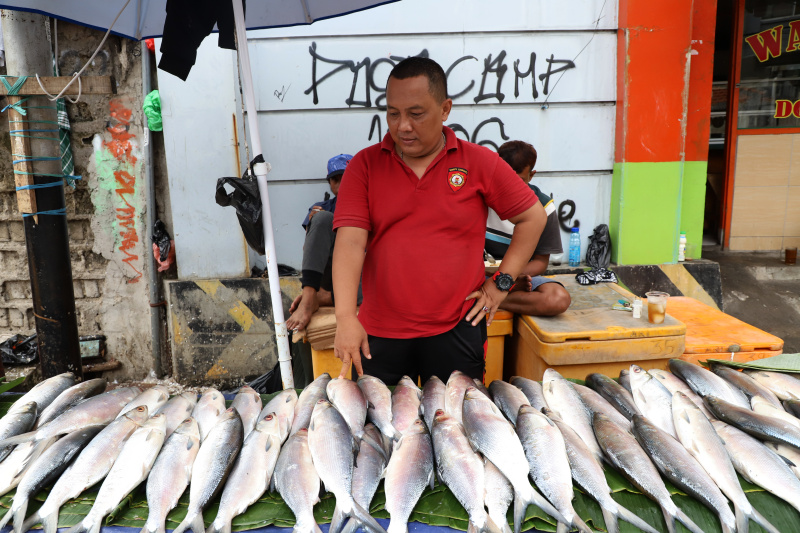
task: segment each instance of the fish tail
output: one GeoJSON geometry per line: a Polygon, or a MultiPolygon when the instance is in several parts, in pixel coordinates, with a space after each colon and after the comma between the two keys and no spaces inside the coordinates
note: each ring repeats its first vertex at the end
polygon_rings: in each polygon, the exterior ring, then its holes
{"type": "MultiPolygon", "coordinates": [[[[757,510],[753,507],[750,517],[757,523],[770,533],[779,533],[779,530],[772,524],[757,510]]],[[[747,530],[744,531],[747,533],[747,530]]]]}
{"type": "Polygon", "coordinates": [[[620,533],[618,519],[617,515],[610,511],[606,509],[601,507],[602,512],[605,524],[606,531],[609,533],[620,533]]]}
{"type": "Polygon", "coordinates": [[[530,489],[530,497],[527,499],[521,496],[523,508],[520,510],[517,506],[517,494],[515,493],[514,509],[515,533],[519,533],[517,521],[521,527],[528,505],[533,504],[552,517],[559,522],[569,523],[559,511],[547,500],[532,487],[528,485],[530,489]]]}
{"type": "Polygon", "coordinates": [[[676,510],[675,517],[688,529],[693,533],[704,533],[702,529],[689,517],[679,508],[676,510]]]}
{"type": "Polygon", "coordinates": [[[151,521],[148,519],[144,526],[139,533],[166,533],[165,523],[162,522],[160,525],[153,523],[157,521],[151,521]]]}
{"type": "Polygon", "coordinates": [[[358,524],[356,520],[352,519],[348,521],[346,525],[342,531],[342,533],[355,533],[358,527],[358,524]]]}
{"type": "Polygon", "coordinates": [[[408,533],[408,526],[407,522],[400,523],[400,520],[392,519],[385,533],[408,533]]]}
{"type": "Polygon", "coordinates": [[[575,513],[572,520],[572,526],[576,527],[580,532],[585,533],[594,533],[581,518],[575,513]]]}
{"type": "Polygon", "coordinates": [[[561,521],[557,521],[557,526],[556,533],[569,533],[570,529],[569,525],[561,521]]]}
{"type": "Polygon", "coordinates": [[[23,498],[19,503],[16,501],[14,502],[16,509],[9,510],[9,514],[13,511],[13,533],[21,533],[23,525],[25,521],[25,517],[28,507],[29,502],[28,498],[23,498]]]}
{"type": "Polygon", "coordinates": [[[487,514],[483,525],[479,527],[475,526],[473,522],[471,521],[469,522],[468,531],[470,526],[474,526],[476,529],[477,533],[502,533],[501,529],[487,514]]]}
{"type": "Polygon", "coordinates": [[[208,533],[231,533],[232,526],[231,525],[231,520],[215,519],[205,532],[208,533]]]}
{"type": "Polygon", "coordinates": [[[338,533],[340,532],[346,518],[346,514],[342,511],[337,498],[337,500],[332,517],[329,529],[329,533],[338,533]]]}
{"type": "Polygon", "coordinates": [[[32,431],[7,438],[0,441],[0,448],[4,448],[14,446],[34,440],[36,435],[37,431],[32,431]]]}
{"type": "MultiPolygon", "coordinates": [[[[17,497],[15,496],[11,509],[9,509],[0,521],[0,529],[4,528],[8,523],[14,514],[15,509],[18,507],[17,497]]],[[[25,507],[27,507],[27,499],[20,495],[20,499],[25,500],[25,507]]]]}
{"type": "MultiPolygon", "coordinates": [[[[41,522],[42,528],[44,533],[56,533],[58,528],[59,509],[57,509],[53,512],[49,513],[46,515],[39,515],[37,521],[41,522]]],[[[22,527],[25,529],[25,526],[22,527]]]]}
{"type": "Polygon", "coordinates": [[[388,533],[384,529],[361,505],[354,501],[352,502],[352,517],[366,529],[369,529],[371,533],[388,533]]]}
{"type": "Polygon", "coordinates": [[[66,533],[88,533],[89,529],[86,523],[86,517],[77,524],[68,529],[66,533]]]}
{"type": "Polygon", "coordinates": [[[739,506],[734,504],[735,517],[736,523],[736,533],[748,533],[749,529],[749,516],[745,514],[739,506]]]}
{"type": "Polygon", "coordinates": [[[184,519],[172,533],[183,533],[190,528],[194,533],[205,533],[205,526],[203,522],[199,529],[194,529],[197,525],[197,520],[199,516],[201,523],[202,521],[202,514],[195,510],[190,510],[184,519]]]}
{"type": "Polygon", "coordinates": [[[668,533],[675,533],[675,516],[665,508],[661,506],[663,516],[667,529],[668,533]]]}
{"type": "MultiPolygon", "coordinates": [[[[660,533],[656,529],[649,524],[640,517],[628,509],[618,504],[618,507],[617,517],[622,519],[647,533],[660,533]]],[[[666,514],[665,515],[665,520],[669,521],[666,514]]],[[[609,528],[609,533],[612,533],[609,528]]]]}
{"type": "Polygon", "coordinates": [[[515,492],[514,499],[514,509],[513,513],[514,525],[514,533],[521,533],[521,528],[529,502],[523,498],[521,494],[515,492]]]}
{"type": "Polygon", "coordinates": [[[370,435],[363,434],[361,440],[369,445],[379,452],[383,459],[388,463],[389,458],[385,450],[381,444],[374,440],[370,435]]]}
{"type": "MultiPolygon", "coordinates": [[[[25,532],[32,528],[35,525],[39,524],[41,521],[39,511],[37,511],[26,520],[23,523],[21,527],[21,532],[25,532]]],[[[16,526],[15,529],[16,531],[16,526]]]]}

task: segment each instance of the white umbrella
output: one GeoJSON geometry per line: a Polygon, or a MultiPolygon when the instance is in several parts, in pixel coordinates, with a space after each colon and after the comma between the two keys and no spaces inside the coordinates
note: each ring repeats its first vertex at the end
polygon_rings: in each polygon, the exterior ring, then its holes
{"type": "MultiPolygon", "coordinates": [[[[250,0],[247,4],[247,21],[241,0],[232,0],[233,6],[244,99],[255,159],[262,155],[260,133],[258,125],[251,69],[245,30],[309,24],[317,20],[344,15],[395,1],[390,0],[250,0]]],[[[162,35],[166,15],[166,0],[0,0],[0,8],[38,13],[79,24],[105,30],[111,27],[111,33],[138,40],[162,35]]],[[[278,354],[284,389],[294,387],[287,330],[284,319],[267,182],[269,164],[262,162],[254,166],[263,207],[266,263],[272,303],[278,354]]]]}

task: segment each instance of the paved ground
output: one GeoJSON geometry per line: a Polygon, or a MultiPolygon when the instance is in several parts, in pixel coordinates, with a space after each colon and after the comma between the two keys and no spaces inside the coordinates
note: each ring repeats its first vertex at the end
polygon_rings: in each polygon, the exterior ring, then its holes
{"type": "Polygon", "coordinates": [[[718,262],[720,266],[723,298],[723,311],[785,340],[784,353],[800,353],[800,264],[790,266],[784,264],[778,253],[757,253],[721,252],[717,249],[703,247],[703,258],[718,262]]]}

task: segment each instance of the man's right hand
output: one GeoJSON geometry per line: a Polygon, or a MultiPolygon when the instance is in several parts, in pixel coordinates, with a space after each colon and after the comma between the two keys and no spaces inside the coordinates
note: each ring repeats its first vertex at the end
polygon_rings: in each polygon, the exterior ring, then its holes
{"type": "Polygon", "coordinates": [[[363,374],[361,359],[362,353],[367,359],[371,359],[368,342],[368,337],[365,330],[356,316],[341,318],[337,317],[337,326],[334,345],[334,353],[336,357],[343,361],[343,365],[339,378],[346,378],[352,362],[359,376],[363,374]]]}

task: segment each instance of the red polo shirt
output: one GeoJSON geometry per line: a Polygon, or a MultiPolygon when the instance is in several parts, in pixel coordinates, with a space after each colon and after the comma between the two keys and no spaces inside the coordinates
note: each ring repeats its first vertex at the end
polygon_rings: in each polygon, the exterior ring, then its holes
{"type": "Polygon", "coordinates": [[[496,153],[484,147],[457,138],[452,130],[445,127],[446,149],[439,153],[420,180],[397,154],[394,141],[388,133],[381,143],[358,152],[348,165],[339,192],[333,228],[352,227],[366,229],[369,233],[362,278],[363,300],[358,317],[368,334],[388,338],[412,338],[433,336],[451,330],[474,304],[474,300],[464,301],[468,294],[484,283],[483,249],[488,205],[503,219],[513,218],[538,202],[536,195],[496,153]]]}

